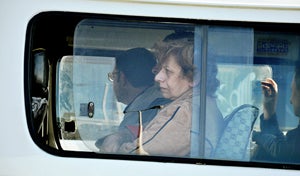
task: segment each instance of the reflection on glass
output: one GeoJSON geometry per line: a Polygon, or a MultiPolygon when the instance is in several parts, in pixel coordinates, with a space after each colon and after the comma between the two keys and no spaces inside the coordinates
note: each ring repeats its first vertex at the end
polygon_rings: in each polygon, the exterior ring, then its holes
{"type": "MultiPolygon", "coordinates": [[[[61,59],[58,68],[58,96],[57,116],[62,124],[64,130],[64,123],[76,122],[76,132],[63,132],[63,139],[80,139],[90,151],[100,152],[95,145],[95,141],[118,130],[124,117],[123,110],[128,103],[123,104],[116,101],[113,85],[120,73],[114,70],[116,56],[131,48],[142,47],[154,52],[153,47],[157,41],[161,41],[168,35],[174,33],[182,33],[187,30],[195,38],[188,38],[194,45],[194,63],[197,67],[203,69],[193,78],[200,80],[199,85],[193,88],[193,106],[191,111],[193,115],[189,134],[191,143],[187,148],[192,148],[179,157],[185,157],[242,161],[249,161],[256,145],[251,139],[252,129],[259,131],[259,116],[262,112],[262,100],[261,81],[267,78],[273,78],[278,84],[280,90],[278,106],[283,107],[277,109],[277,113],[281,118],[277,120],[284,132],[297,126],[298,119],[293,114],[293,110],[289,102],[289,97],[291,93],[289,88],[293,73],[291,64],[286,64],[288,60],[295,60],[300,53],[294,43],[299,43],[299,38],[289,35],[271,35],[263,33],[257,33],[251,28],[198,25],[199,26],[157,23],[121,22],[101,20],[83,20],[77,25],[74,38],[74,56],[68,56],[61,59]],[[220,83],[216,92],[210,86],[210,78],[216,76],[220,83]],[[89,115],[88,103],[93,103],[93,115],[89,115]],[[244,144],[230,143],[231,139],[244,144]],[[209,67],[214,64],[218,67],[214,70],[209,67]],[[243,146],[240,150],[237,146],[243,146]]],[[[164,64],[156,66],[153,71],[160,76],[165,74],[168,79],[174,72],[164,64]]],[[[170,156],[163,147],[168,145],[158,146],[160,156],[170,156]]],[[[168,131],[169,137],[178,133],[178,130],[168,131]]],[[[131,127],[131,132],[138,136],[137,128],[131,127]]],[[[142,148],[141,142],[134,144],[134,147],[142,148]]],[[[138,116],[140,109],[130,112],[138,116]]],[[[138,104],[145,102],[147,98],[142,98],[138,104]]],[[[142,143],[147,143],[152,139],[148,136],[148,140],[142,143]]],[[[169,144],[174,141],[163,141],[169,144]]],[[[154,137],[161,134],[162,129],[154,137]]],[[[142,129],[148,129],[146,124],[142,129]]],[[[178,157],[177,155],[172,153],[171,156],[178,157]]],[[[175,87],[181,87],[180,83],[175,87]]]]}
{"type": "Polygon", "coordinates": [[[113,69],[114,62],[114,58],[78,56],[67,56],[61,59],[59,66],[59,77],[58,82],[59,86],[58,95],[58,116],[60,119],[62,128],[64,128],[65,122],[76,121],[76,131],[72,133],[63,130],[63,139],[80,139],[87,143],[94,141],[100,137],[109,134],[117,129],[117,126],[120,122],[122,116],[120,105],[116,101],[112,89],[112,84],[107,80],[106,73],[113,69]],[[94,105],[94,113],[92,117],[89,117],[88,106],[91,101],[94,105]]]}

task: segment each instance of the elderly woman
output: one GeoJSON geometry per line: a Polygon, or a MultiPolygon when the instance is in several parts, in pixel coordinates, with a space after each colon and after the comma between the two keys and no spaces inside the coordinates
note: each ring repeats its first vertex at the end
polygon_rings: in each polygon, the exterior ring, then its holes
{"type": "Polygon", "coordinates": [[[140,138],[132,137],[132,141],[123,143],[119,145],[108,152],[129,153],[135,153],[140,154],[141,147],[147,154],[154,155],[182,156],[180,157],[188,156],[190,152],[190,136],[191,132],[192,110],[193,106],[192,101],[192,96],[199,96],[198,92],[193,91],[193,87],[199,85],[199,80],[193,80],[194,76],[199,75],[199,73],[193,64],[194,52],[193,41],[179,39],[181,40],[174,40],[158,43],[155,48],[156,55],[158,60],[158,64],[154,70],[155,74],[156,72],[155,80],[159,85],[161,92],[164,97],[172,100],[172,102],[164,106],[155,117],[155,118],[146,125],[140,138]]]}

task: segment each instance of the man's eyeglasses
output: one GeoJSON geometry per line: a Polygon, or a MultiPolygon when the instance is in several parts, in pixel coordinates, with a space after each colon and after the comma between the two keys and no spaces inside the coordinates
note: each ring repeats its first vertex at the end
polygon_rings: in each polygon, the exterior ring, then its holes
{"type": "Polygon", "coordinates": [[[152,69],[152,73],[155,75],[157,75],[161,69],[162,66],[160,64],[156,64],[152,69]]]}
{"type": "Polygon", "coordinates": [[[116,74],[120,73],[118,72],[120,71],[115,71],[113,72],[109,72],[108,75],[108,80],[111,82],[113,82],[115,79],[116,74]]]}

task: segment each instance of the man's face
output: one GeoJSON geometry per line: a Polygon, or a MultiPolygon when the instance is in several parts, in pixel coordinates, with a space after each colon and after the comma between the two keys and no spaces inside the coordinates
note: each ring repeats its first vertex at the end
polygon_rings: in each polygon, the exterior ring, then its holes
{"type": "Polygon", "coordinates": [[[122,91],[122,83],[123,81],[120,76],[120,71],[116,70],[118,69],[116,68],[115,67],[112,73],[113,81],[113,89],[116,96],[117,100],[118,101],[123,103],[123,96],[122,96],[124,93],[124,91],[122,91]]]}
{"type": "Polygon", "coordinates": [[[300,117],[300,88],[298,88],[296,87],[295,76],[294,76],[291,87],[292,91],[292,92],[290,100],[291,104],[293,105],[294,113],[297,117],[300,117]]]}

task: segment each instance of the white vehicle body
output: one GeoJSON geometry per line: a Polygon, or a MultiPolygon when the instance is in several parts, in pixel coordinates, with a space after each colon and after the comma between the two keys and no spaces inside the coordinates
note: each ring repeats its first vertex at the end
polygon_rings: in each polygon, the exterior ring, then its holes
{"type": "Polygon", "coordinates": [[[88,158],[82,157],[65,157],[53,155],[46,152],[36,145],[31,136],[28,129],[24,99],[25,95],[24,90],[24,58],[27,26],[32,17],[40,13],[50,11],[84,13],[115,15],[140,16],[145,17],[158,17],[182,19],[214,20],[219,21],[256,22],[288,23],[300,24],[300,0],[281,1],[257,0],[252,1],[248,0],[207,1],[203,0],[147,0],[110,1],[102,0],[26,0],[22,1],[14,0],[4,0],[0,2],[0,22],[1,26],[0,35],[0,78],[1,82],[0,95],[0,108],[1,112],[0,135],[1,142],[0,153],[0,175],[104,175],[191,175],[247,175],[256,176],[267,175],[277,176],[287,175],[299,175],[299,170],[274,169],[255,167],[226,166],[194,164],[173,163],[111,159],[88,158]]]}

